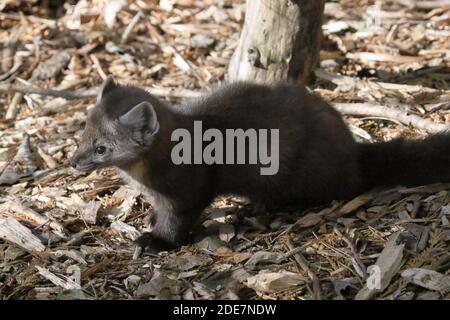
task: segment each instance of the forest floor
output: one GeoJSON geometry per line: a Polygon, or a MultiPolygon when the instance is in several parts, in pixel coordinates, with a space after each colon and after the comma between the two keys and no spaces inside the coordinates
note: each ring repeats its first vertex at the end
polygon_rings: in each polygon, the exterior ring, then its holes
{"type": "MultiPolygon", "coordinates": [[[[42,1],[7,0],[0,4],[0,179],[0,237],[8,241],[0,240],[0,299],[176,299],[315,299],[450,299],[450,185],[435,185],[412,188],[401,187],[372,191],[355,198],[304,211],[272,212],[268,215],[252,215],[252,206],[240,198],[220,197],[202,216],[193,244],[154,256],[134,256],[132,242],[143,230],[152,205],[121,182],[113,169],[98,170],[86,176],[69,167],[68,160],[75,150],[89,108],[95,104],[94,98],[74,99],[8,91],[7,85],[58,89],[91,96],[107,74],[112,74],[118,82],[142,85],[161,98],[174,102],[194,96],[199,92],[225,79],[227,64],[236,46],[244,16],[244,1],[213,0],[111,1],[79,1],[49,8],[41,5],[42,1]]],[[[363,141],[385,141],[399,136],[420,137],[436,130],[434,125],[450,124],[450,6],[443,1],[416,3],[411,0],[381,1],[342,0],[326,3],[320,66],[312,90],[332,103],[361,103],[375,113],[345,118],[356,138],[363,141]],[[427,120],[426,125],[374,112],[380,106],[427,120]]]]}

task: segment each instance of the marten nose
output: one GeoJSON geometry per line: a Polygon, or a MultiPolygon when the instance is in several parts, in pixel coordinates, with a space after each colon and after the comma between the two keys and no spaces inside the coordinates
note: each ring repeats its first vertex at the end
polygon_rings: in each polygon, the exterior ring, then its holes
{"type": "Polygon", "coordinates": [[[70,166],[76,169],[77,165],[77,163],[75,159],[74,158],[73,156],[69,161],[70,166]]]}

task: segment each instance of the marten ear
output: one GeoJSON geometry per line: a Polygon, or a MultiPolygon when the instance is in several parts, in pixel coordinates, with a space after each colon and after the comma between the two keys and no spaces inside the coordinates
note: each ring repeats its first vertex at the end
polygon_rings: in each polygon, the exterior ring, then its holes
{"type": "Polygon", "coordinates": [[[117,85],[115,81],[111,75],[109,75],[104,81],[100,88],[98,93],[97,96],[97,103],[99,103],[102,98],[110,91],[116,87],[117,85]]]}
{"type": "Polygon", "coordinates": [[[135,106],[125,114],[119,117],[119,123],[123,125],[132,129],[136,135],[134,136],[143,142],[150,142],[152,136],[156,134],[159,130],[159,124],[155,110],[151,103],[145,101],[140,103],[135,106]]]}

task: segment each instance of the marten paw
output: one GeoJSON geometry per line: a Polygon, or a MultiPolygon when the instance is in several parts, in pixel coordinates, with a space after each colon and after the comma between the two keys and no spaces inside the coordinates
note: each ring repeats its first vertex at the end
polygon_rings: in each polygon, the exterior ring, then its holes
{"type": "Polygon", "coordinates": [[[146,232],[148,233],[144,233],[135,240],[134,239],[134,244],[139,248],[140,248],[143,253],[156,254],[161,251],[163,251],[170,250],[172,247],[167,241],[158,237],[154,235],[150,232],[146,232]]]}

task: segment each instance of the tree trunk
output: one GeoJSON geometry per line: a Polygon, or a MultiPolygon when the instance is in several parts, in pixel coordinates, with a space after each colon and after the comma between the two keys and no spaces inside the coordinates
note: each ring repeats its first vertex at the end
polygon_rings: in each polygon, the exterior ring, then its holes
{"type": "Polygon", "coordinates": [[[229,66],[228,75],[229,81],[244,80],[252,80],[257,82],[268,83],[278,80],[291,79],[299,79],[307,83],[313,70],[319,62],[319,55],[321,34],[321,27],[325,0],[247,0],[245,21],[237,49],[234,53],[229,66]]]}

